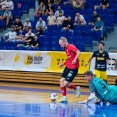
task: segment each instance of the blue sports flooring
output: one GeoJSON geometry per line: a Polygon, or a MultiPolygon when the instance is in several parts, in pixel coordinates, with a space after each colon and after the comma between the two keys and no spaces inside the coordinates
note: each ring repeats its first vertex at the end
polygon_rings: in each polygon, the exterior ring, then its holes
{"type": "Polygon", "coordinates": [[[49,104],[50,103],[34,103],[36,104],[30,103],[20,103],[6,102],[0,101],[0,117],[117,117],[117,105],[108,105],[110,106],[102,105],[97,105],[91,104],[85,105],[75,104],[69,103],[71,104],[59,104],[54,102],[49,104]]]}
{"type": "MultiPolygon", "coordinates": [[[[105,105],[101,103],[100,105],[96,105],[92,102],[87,105],[82,104],[72,103],[65,104],[53,102],[49,103],[45,102],[46,103],[35,103],[31,102],[29,103],[5,101],[0,100],[0,117],[117,117],[117,105],[108,105],[110,104],[105,105]]],[[[38,92],[51,92],[56,91],[54,90],[41,89],[31,88],[24,88],[16,87],[0,86],[0,89],[13,90],[27,91],[38,92]]],[[[87,95],[90,93],[82,92],[82,95],[87,95]]],[[[73,93],[72,91],[68,91],[68,94],[72,94],[73,93]]],[[[60,93],[60,91],[57,91],[55,92],[60,93]]],[[[8,98],[10,98],[9,96],[8,98]]]]}

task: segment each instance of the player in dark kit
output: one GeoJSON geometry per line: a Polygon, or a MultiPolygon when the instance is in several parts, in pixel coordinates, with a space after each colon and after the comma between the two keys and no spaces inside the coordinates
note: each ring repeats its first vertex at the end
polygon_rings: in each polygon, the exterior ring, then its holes
{"type": "Polygon", "coordinates": [[[89,65],[87,64],[91,62],[89,61],[93,60],[91,59],[95,57],[96,62],[95,63],[95,73],[96,77],[101,79],[105,81],[106,83],[107,81],[107,72],[106,74],[107,65],[109,62],[109,56],[107,52],[103,50],[105,49],[104,48],[105,44],[102,42],[100,42],[99,45],[99,50],[95,51],[92,56],[86,65],[89,65]]]}
{"type": "Polygon", "coordinates": [[[76,97],[79,97],[80,95],[80,87],[78,86],[76,87],[75,85],[71,84],[71,83],[77,74],[78,73],[79,63],[78,59],[80,55],[80,51],[73,45],[68,43],[67,39],[65,37],[61,37],[59,40],[59,42],[60,46],[64,48],[66,52],[67,57],[67,61],[59,66],[60,68],[64,66],[64,65],[66,66],[61,77],[60,81],[60,85],[63,96],[58,102],[60,103],[67,102],[66,91],[66,87],[70,88],[75,90],[76,94],[76,97]]]}

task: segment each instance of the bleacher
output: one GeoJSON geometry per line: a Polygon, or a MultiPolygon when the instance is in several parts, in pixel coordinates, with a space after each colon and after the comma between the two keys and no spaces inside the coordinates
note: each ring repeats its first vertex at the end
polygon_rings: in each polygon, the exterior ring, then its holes
{"type": "MultiPolygon", "coordinates": [[[[52,26],[48,26],[48,30],[44,32],[42,36],[39,36],[39,40],[41,44],[39,45],[42,45],[38,48],[33,49],[31,48],[16,47],[17,43],[18,42],[0,42],[0,49],[11,50],[31,50],[52,51],[62,51],[61,47],[59,47],[58,43],[58,39],[62,36],[63,36],[67,37],[68,41],[73,44],[77,46],[75,47],[78,47],[80,51],[84,52],[85,50],[86,52],[85,47],[91,47],[91,51],[93,47],[93,40],[100,42],[100,32],[91,33],[91,31],[92,27],[87,25],[83,26],[74,26],[74,31],[73,33],[69,31],[63,31],[61,30],[61,26],[54,25],[52,26]]],[[[64,12],[64,16],[70,16],[72,17],[72,21],[74,22],[75,16],[77,12],[78,12],[83,15],[87,23],[91,21],[92,16],[94,9],[94,5],[98,5],[100,4],[100,0],[87,0],[86,2],[85,9],[83,10],[73,9],[71,5],[67,4],[67,5],[60,4],[61,7],[64,12]]],[[[114,14],[117,10],[117,4],[115,0],[109,0],[110,4],[109,8],[104,10],[100,9],[97,9],[98,14],[101,16],[103,22],[104,22],[106,30],[104,34],[105,37],[107,37],[108,28],[109,29],[114,32],[114,21],[115,23],[117,19],[117,15],[115,14],[114,14]]],[[[23,13],[27,13],[29,12],[29,8],[32,7],[33,7],[35,11],[35,1],[33,0],[13,0],[15,6],[13,12],[12,10],[13,17],[11,23],[15,22],[14,21],[14,18],[17,17],[21,18],[21,17],[23,13]],[[18,4],[22,4],[21,5],[19,8],[18,4]]],[[[41,16],[39,17],[34,17],[34,20],[30,19],[32,26],[34,32],[35,26],[40,17],[42,17],[46,22],[47,24],[47,16],[41,16]]],[[[0,23],[0,27],[5,29],[5,22],[1,20],[0,23]]],[[[57,5],[53,4],[55,10],[56,12],[57,6],[57,5]]],[[[3,40],[2,36],[1,39],[2,40],[3,40]]],[[[63,1],[64,3],[64,0],[63,1]]]]}
{"type": "MultiPolygon", "coordinates": [[[[3,82],[1,81],[12,82],[31,83],[37,83],[44,84],[59,85],[59,82],[61,74],[59,73],[48,73],[44,72],[46,73],[40,72],[31,72],[15,71],[0,71],[0,81],[3,82]]],[[[84,86],[88,86],[88,83],[84,76],[85,75],[79,75],[81,74],[77,75],[73,82],[76,85],[84,86]]],[[[108,76],[108,83],[111,84],[115,84],[115,80],[117,78],[114,76],[108,76]]]]}

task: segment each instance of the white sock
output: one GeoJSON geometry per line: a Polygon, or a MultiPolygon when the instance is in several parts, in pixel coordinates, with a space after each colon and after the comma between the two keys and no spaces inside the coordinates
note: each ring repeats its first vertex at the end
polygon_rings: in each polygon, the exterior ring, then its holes
{"type": "Polygon", "coordinates": [[[68,97],[64,96],[62,97],[65,99],[68,97]]]}

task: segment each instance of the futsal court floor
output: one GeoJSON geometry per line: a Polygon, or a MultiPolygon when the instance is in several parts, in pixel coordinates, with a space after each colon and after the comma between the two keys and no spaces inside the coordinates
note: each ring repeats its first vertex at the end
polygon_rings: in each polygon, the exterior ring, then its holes
{"type": "Polygon", "coordinates": [[[32,84],[14,83],[0,82],[0,117],[117,117],[117,105],[107,105],[99,104],[101,105],[96,105],[92,102],[91,101],[88,105],[78,104],[77,102],[85,100],[88,96],[89,94],[89,90],[90,89],[81,87],[82,89],[81,96],[78,98],[75,97],[75,93],[74,91],[69,89],[67,91],[68,95],[68,103],[61,104],[56,102],[51,102],[51,100],[49,98],[50,94],[53,93],[57,93],[58,95],[58,99],[60,99],[62,97],[61,92],[59,88],[59,86],[48,85],[32,84]]]}

